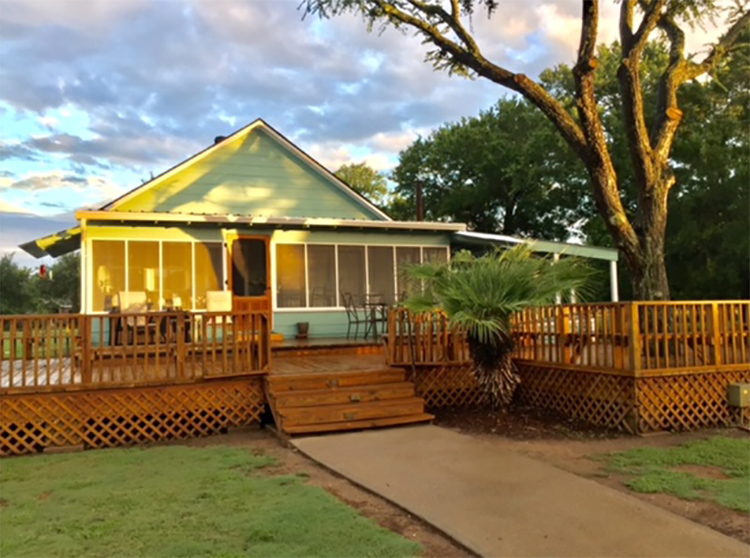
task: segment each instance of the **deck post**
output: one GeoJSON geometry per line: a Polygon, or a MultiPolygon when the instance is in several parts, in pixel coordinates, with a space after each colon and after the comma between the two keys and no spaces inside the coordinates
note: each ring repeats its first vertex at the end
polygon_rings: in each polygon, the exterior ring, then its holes
{"type": "Polygon", "coordinates": [[[722,364],[723,361],[722,356],[722,342],[721,338],[722,330],[720,319],[719,307],[716,302],[711,302],[711,317],[710,322],[711,338],[713,345],[714,361],[713,363],[718,366],[722,364]]]}
{"type": "Polygon", "coordinates": [[[628,318],[629,329],[628,334],[629,340],[628,344],[629,350],[629,369],[633,372],[633,376],[637,376],[641,368],[641,341],[638,306],[636,302],[631,302],[624,305],[624,309],[628,318]]]}
{"type": "Polygon", "coordinates": [[[81,365],[82,369],[82,383],[87,384],[92,383],[92,361],[91,357],[92,329],[90,326],[90,322],[93,318],[92,316],[81,314],[79,316],[81,333],[82,353],[83,356],[81,365]]]}
{"type": "Polygon", "coordinates": [[[611,302],[619,302],[618,273],[618,266],[617,261],[612,260],[614,261],[610,261],[610,282],[611,302]]]}

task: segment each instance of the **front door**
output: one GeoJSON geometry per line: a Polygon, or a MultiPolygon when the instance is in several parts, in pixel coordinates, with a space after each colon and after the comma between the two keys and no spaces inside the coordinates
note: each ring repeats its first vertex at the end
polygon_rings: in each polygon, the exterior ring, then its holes
{"type": "Polygon", "coordinates": [[[233,307],[235,311],[267,311],[270,319],[271,311],[270,267],[269,262],[268,237],[239,237],[232,240],[229,245],[229,259],[231,263],[230,288],[233,294],[233,307]]]}

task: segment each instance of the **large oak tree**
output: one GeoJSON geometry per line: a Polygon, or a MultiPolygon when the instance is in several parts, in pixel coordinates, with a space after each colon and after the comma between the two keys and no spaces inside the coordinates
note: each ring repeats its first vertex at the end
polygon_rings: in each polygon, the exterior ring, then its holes
{"type": "Polygon", "coordinates": [[[483,77],[520,94],[543,112],[585,165],[598,211],[615,243],[623,254],[631,270],[634,296],[646,300],[669,299],[669,290],[664,256],[668,209],[667,197],[676,180],[671,163],[671,151],[683,114],[678,101],[678,92],[683,84],[712,72],[723,62],[750,22],[750,13],[744,3],[739,2],[723,14],[715,0],[620,0],[619,39],[622,46],[617,76],[622,108],[622,120],[637,194],[635,211],[629,216],[623,203],[619,175],[611,153],[612,146],[601,115],[596,84],[598,61],[596,55],[600,14],[598,0],[582,0],[580,40],[572,75],[575,86],[575,110],[571,111],[538,81],[492,61],[486,57],[465,20],[478,10],[485,10],[491,18],[499,0],[305,0],[305,11],[328,18],[346,12],[360,13],[370,24],[412,29],[435,48],[426,55],[436,68],[483,77]],[[644,49],[655,37],[664,37],[669,43],[669,61],[661,75],[655,105],[647,108],[642,85],[641,65],[644,49]],[[724,32],[699,59],[686,54],[686,30],[718,16],[727,18],[724,32]]]}

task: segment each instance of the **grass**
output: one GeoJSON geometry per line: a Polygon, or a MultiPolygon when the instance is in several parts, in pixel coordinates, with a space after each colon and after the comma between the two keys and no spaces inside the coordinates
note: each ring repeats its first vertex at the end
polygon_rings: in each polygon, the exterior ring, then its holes
{"type": "Polygon", "coordinates": [[[634,491],[644,493],[664,493],[688,500],[704,500],[716,502],[722,506],[745,513],[750,513],[750,438],[713,437],[670,448],[640,448],[603,456],[608,462],[608,470],[632,477],[624,483],[634,491]],[[710,478],[677,469],[681,466],[709,467],[726,475],[726,479],[710,478]]]}
{"type": "Polygon", "coordinates": [[[0,473],[2,496],[0,555],[7,557],[34,556],[148,556],[171,557],[214,556],[347,556],[390,557],[418,555],[421,546],[377,525],[320,488],[305,484],[304,476],[268,476],[259,471],[274,461],[244,449],[223,447],[197,448],[168,446],[164,447],[102,450],[70,454],[4,459],[0,473]]]}

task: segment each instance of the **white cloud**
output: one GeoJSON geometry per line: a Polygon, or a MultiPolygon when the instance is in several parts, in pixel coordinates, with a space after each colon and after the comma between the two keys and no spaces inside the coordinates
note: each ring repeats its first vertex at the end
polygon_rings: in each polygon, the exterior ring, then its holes
{"type": "MultiPolygon", "coordinates": [[[[298,0],[175,0],[164,2],[137,0],[5,0],[2,12],[2,81],[0,100],[30,122],[25,136],[14,122],[12,141],[0,144],[3,160],[15,162],[15,179],[2,178],[1,187],[18,195],[5,201],[26,207],[43,201],[40,192],[73,192],[81,195],[80,203],[107,197],[119,190],[114,177],[148,177],[150,171],[157,174],[210,144],[214,139],[261,116],[332,169],[364,158],[377,169],[391,168],[397,152],[443,123],[479,113],[508,91],[484,79],[468,80],[434,71],[422,58],[429,48],[410,32],[367,33],[363,20],[352,14],[330,20],[302,19],[298,0]],[[30,197],[21,204],[21,193],[30,197]],[[65,115],[76,116],[70,124],[65,115]]],[[[468,22],[488,58],[532,77],[546,67],[573,60],[579,39],[580,0],[530,0],[501,2],[491,20],[478,11],[468,22]]],[[[600,40],[609,42],[617,36],[617,2],[601,2],[600,40]]],[[[688,50],[697,50],[718,33],[710,27],[708,32],[689,32],[688,50]]]]}

